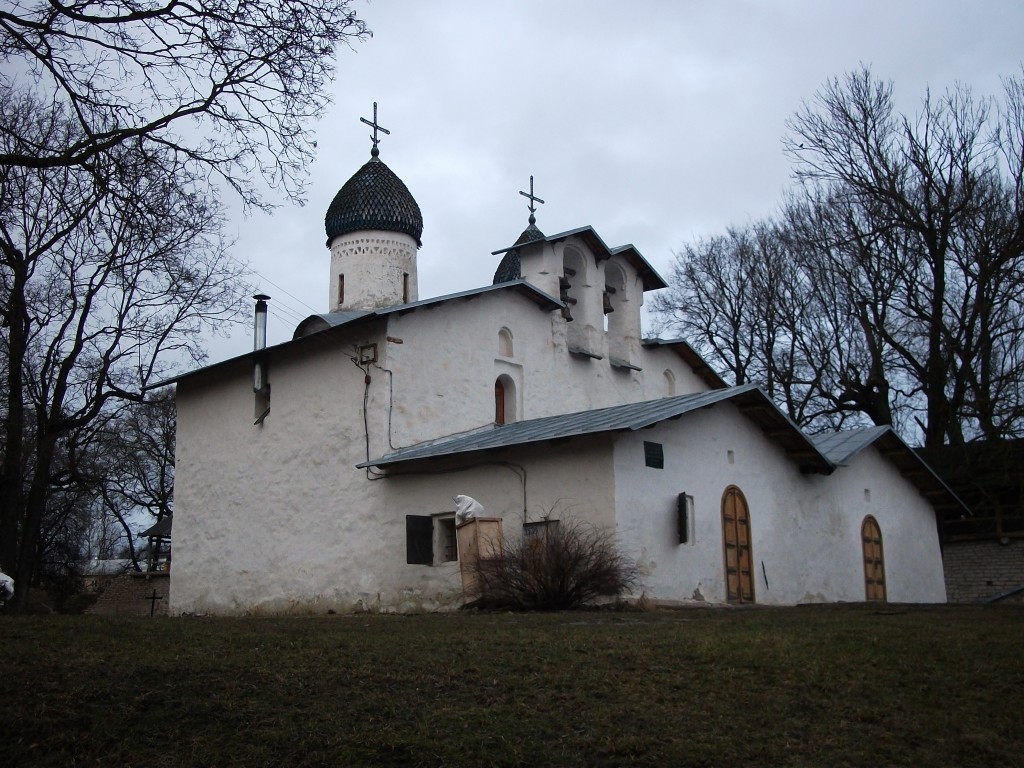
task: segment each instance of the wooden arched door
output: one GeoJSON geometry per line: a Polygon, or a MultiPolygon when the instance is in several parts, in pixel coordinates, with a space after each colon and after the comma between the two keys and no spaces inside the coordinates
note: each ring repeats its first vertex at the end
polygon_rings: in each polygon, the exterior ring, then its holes
{"type": "Polygon", "coordinates": [[[755,598],[749,510],[745,497],[739,488],[731,485],[725,489],[722,500],[722,515],[724,554],[727,591],[727,600],[731,603],[753,603],[755,598]]]}
{"type": "Polygon", "coordinates": [[[880,528],[874,517],[869,515],[864,520],[861,528],[865,582],[866,601],[887,602],[886,590],[883,545],[880,528]]]}

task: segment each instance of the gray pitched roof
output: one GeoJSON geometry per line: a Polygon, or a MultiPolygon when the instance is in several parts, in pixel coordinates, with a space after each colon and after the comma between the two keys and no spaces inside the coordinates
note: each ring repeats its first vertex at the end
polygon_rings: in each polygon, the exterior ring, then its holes
{"type": "Polygon", "coordinates": [[[172,531],[173,519],[173,515],[166,515],[149,528],[138,534],[139,537],[170,537],[172,531]]]}
{"type": "Polygon", "coordinates": [[[714,389],[725,388],[729,386],[722,378],[686,340],[680,338],[672,339],[648,338],[642,340],[642,345],[646,348],[664,347],[672,350],[689,365],[696,375],[710,387],[714,389]]]}
{"type": "Polygon", "coordinates": [[[902,475],[914,484],[922,495],[943,515],[960,516],[971,513],[967,506],[918,454],[908,446],[890,426],[882,425],[811,436],[811,440],[830,461],[838,466],[848,465],[852,458],[867,448],[873,446],[883,458],[892,463],[902,475]]]}
{"type": "Polygon", "coordinates": [[[485,451],[601,433],[638,430],[725,401],[732,401],[767,431],[808,471],[831,472],[833,467],[794,423],[787,418],[757,385],[749,384],[743,386],[622,405],[511,423],[404,448],[358,465],[380,467],[421,460],[485,451]]]}
{"type": "MultiPolygon", "coordinates": [[[[492,285],[409,303],[373,310],[352,310],[312,315],[300,322],[291,340],[265,348],[261,353],[269,355],[282,348],[296,344],[320,332],[342,327],[355,325],[393,314],[402,314],[422,308],[426,308],[457,300],[469,300],[488,293],[504,291],[512,291],[535,303],[542,310],[551,311],[564,307],[562,302],[524,280],[517,280],[497,285],[492,285]]],[[[146,391],[157,389],[196,375],[231,365],[254,357],[255,350],[244,354],[162,380],[148,387],[146,391]]]]}
{"type": "Polygon", "coordinates": [[[550,310],[558,309],[564,306],[562,302],[524,280],[519,279],[508,282],[463,291],[442,296],[371,310],[348,310],[309,316],[297,326],[293,336],[296,339],[328,328],[339,327],[367,317],[381,317],[393,314],[403,314],[417,309],[430,307],[460,299],[472,299],[491,292],[509,290],[515,291],[532,301],[543,309],[550,310]]]}
{"type": "MultiPolygon", "coordinates": [[[[633,266],[641,277],[644,291],[661,289],[668,286],[663,279],[632,244],[623,245],[612,248],[606,245],[591,225],[587,225],[553,235],[547,236],[534,227],[536,239],[524,242],[522,236],[511,246],[494,251],[492,255],[504,254],[508,252],[539,243],[554,243],[575,236],[581,238],[595,254],[599,261],[615,255],[620,256],[633,266]]],[[[499,265],[499,272],[506,274],[511,272],[512,265],[504,260],[499,265]]],[[[523,235],[530,233],[532,229],[528,229],[523,235]]],[[[495,281],[500,276],[496,272],[495,281]]]]}
{"type": "Polygon", "coordinates": [[[834,464],[843,465],[855,455],[868,446],[884,433],[892,429],[887,426],[876,426],[812,435],[811,439],[821,452],[827,456],[834,464]]]}
{"type": "Polygon", "coordinates": [[[866,448],[872,445],[910,481],[938,512],[945,515],[969,513],[968,508],[913,450],[888,426],[865,428],[808,436],[776,406],[758,385],[749,384],[735,387],[505,424],[404,448],[360,464],[358,468],[391,466],[406,463],[496,450],[535,443],[563,440],[593,434],[638,430],[722,402],[731,402],[758,426],[807,472],[829,474],[866,448]]]}

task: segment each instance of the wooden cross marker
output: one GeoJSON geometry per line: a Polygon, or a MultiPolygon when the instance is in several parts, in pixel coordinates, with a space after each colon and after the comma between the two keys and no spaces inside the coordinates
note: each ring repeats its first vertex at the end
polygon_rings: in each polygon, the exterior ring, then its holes
{"type": "Polygon", "coordinates": [[[155,610],[155,605],[156,601],[162,600],[162,597],[157,595],[155,587],[152,591],[151,596],[145,597],[141,599],[151,601],[151,609],[150,616],[153,617],[155,610]]]}
{"type": "Polygon", "coordinates": [[[390,135],[390,131],[384,128],[377,123],[377,103],[373,102],[373,120],[371,121],[361,117],[360,121],[372,127],[373,131],[371,138],[373,145],[371,153],[375,158],[379,154],[378,143],[379,143],[378,130],[386,135],[390,135]]]}

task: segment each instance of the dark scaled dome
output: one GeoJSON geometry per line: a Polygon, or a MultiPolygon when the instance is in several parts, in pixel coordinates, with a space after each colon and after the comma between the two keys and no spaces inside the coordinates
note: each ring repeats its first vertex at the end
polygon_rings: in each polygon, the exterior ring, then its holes
{"type": "Polygon", "coordinates": [[[355,231],[374,229],[409,234],[420,247],[423,224],[420,208],[405,185],[377,156],[375,147],[372,158],[348,180],[334,198],[327,211],[325,222],[328,246],[335,237],[355,231]]]}
{"type": "Polygon", "coordinates": [[[494,275],[492,284],[496,285],[521,278],[521,265],[518,247],[536,241],[544,240],[545,236],[535,223],[535,219],[531,213],[528,227],[519,237],[512,248],[505,253],[494,275]]]}

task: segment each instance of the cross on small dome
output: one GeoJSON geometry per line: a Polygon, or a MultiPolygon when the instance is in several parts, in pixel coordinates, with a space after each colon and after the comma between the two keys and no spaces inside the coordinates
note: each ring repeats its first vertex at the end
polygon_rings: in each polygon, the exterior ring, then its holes
{"type": "Polygon", "coordinates": [[[530,191],[528,195],[526,192],[520,191],[519,193],[530,200],[528,207],[530,211],[529,224],[536,224],[536,219],[534,215],[536,208],[534,202],[544,204],[545,201],[534,195],[534,178],[531,174],[530,179],[530,191]]]}

